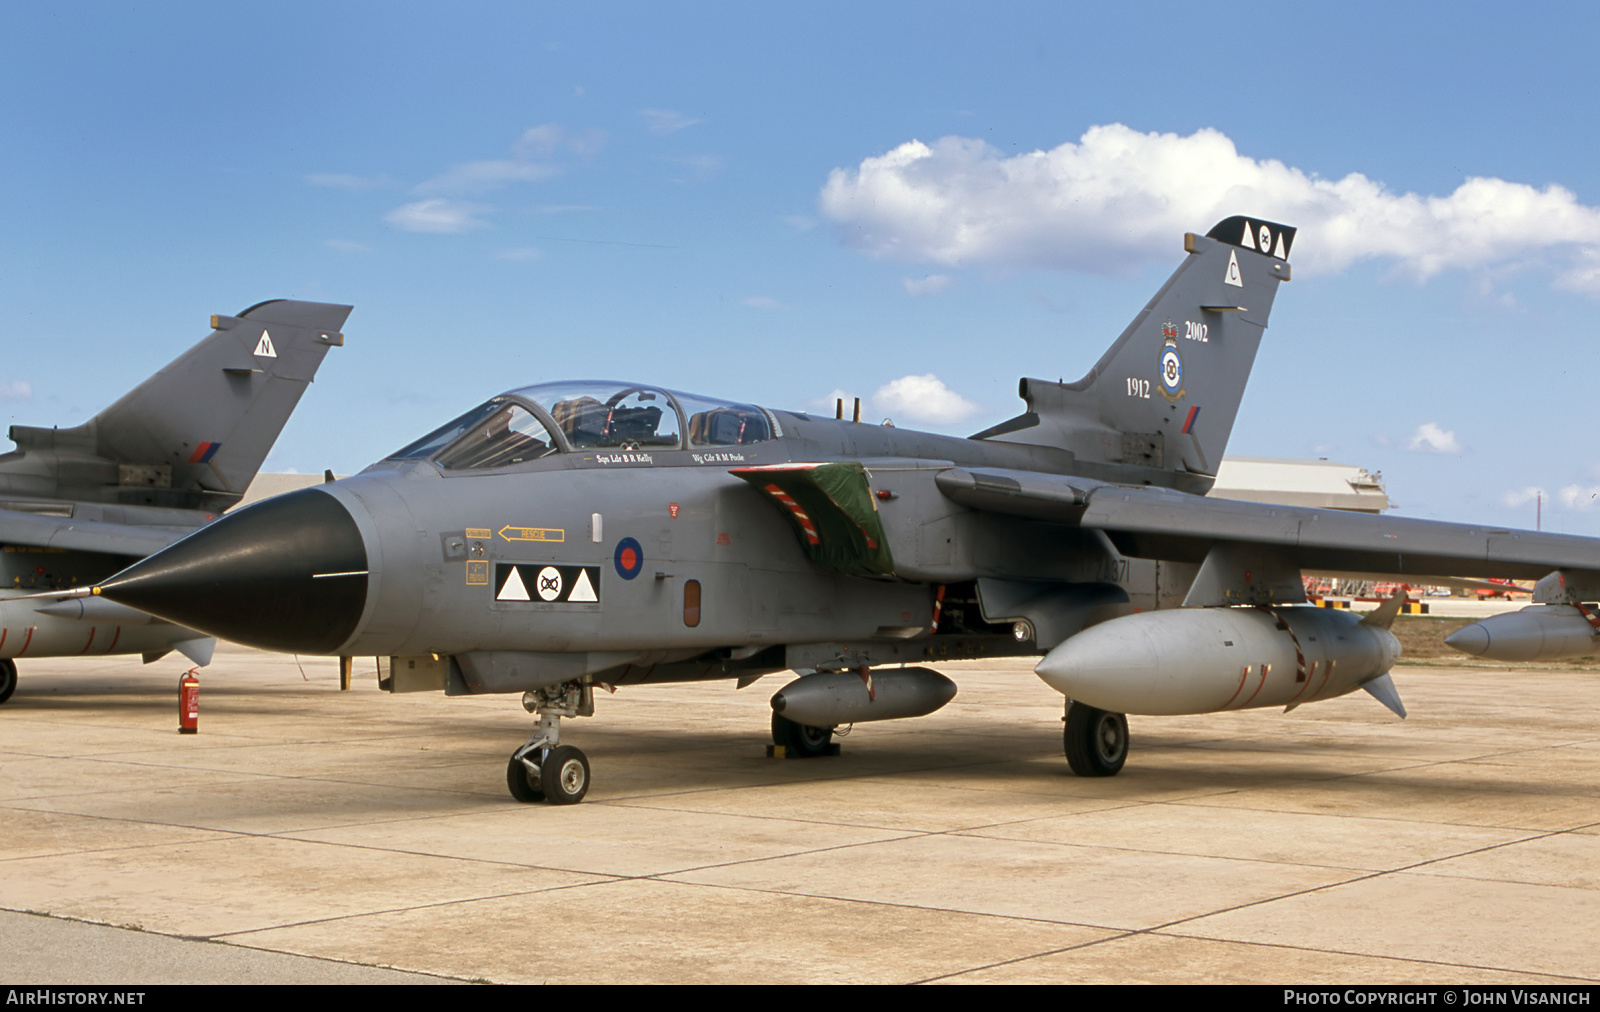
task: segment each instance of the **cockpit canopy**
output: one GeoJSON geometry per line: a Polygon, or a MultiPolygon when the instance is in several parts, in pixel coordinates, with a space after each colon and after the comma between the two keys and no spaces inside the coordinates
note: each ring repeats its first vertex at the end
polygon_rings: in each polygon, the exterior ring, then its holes
{"type": "Polygon", "coordinates": [[[774,437],[774,422],[762,408],[634,384],[594,381],[544,383],[511,391],[482,404],[392,455],[390,459],[431,460],[445,470],[485,469],[513,466],[554,453],[598,449],[646,452],[756,444],[774,437]]]}

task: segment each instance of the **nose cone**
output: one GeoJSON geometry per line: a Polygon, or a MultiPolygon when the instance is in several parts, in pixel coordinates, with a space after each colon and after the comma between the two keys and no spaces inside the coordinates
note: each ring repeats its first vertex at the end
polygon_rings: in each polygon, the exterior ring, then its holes
{"type": "Polygon", "coordinates": [[[1491,640],[1488,630],[1480,622],[1467,625],[1446,637],[1444,643],[1455,649],[1474,656],[1483,656],[1488,652],[1491,640]]]}
{"type": "Polygon", "coordinates": [[[314,653],[332,653],[354,633],[366,602],[368,561],[361,534],[349,512],[331,495],[313,488],[274,497],[222,518],[110,578],[96,589],[101,596],[217,637],[272,650],[314,653]]]}

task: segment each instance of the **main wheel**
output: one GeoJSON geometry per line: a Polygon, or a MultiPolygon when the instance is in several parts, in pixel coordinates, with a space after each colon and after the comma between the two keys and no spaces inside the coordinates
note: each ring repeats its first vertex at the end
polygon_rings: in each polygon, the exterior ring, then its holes
{"type": "Polygon", "coordinates": [[[1070,767],[1076,775],[1099,777],[1116,775],[1126,762],[1129,745],[1128,725],[1124,714],[1102,710],[1069,700],[1064,719],[1064,751],[1070,767]]]}
{"type": "Polygon", "coordinates": [[[14,661],[7,659],[0,659],[0,703],[7,701],[16,689],[18,681],[17,669],[14,661]]]}
{"type": "Polygon", "coordinates": [[[797,723],[774,712],[772,718],[772,734],[774,743],[784,747],[787,755],[804,758],[818,757],[830,754],[831,750],[832,728],[816,727],[797,723]]]}
{"type": "Polygon", "coordinates": [[[576,804],[583,799],[589,786],[590,772],[588,760],[580,750],[571,746],[558,746],[549,751],[542,764],[542,787],[544,799],[553,804],[576,804]]]}
{"type": "Polygon", "coordinates": [[[518,757],[513,756],[508,763],[506,774],[507,785],[512,796],[519,802],[528,803],[543,801],[545,797],[539,781],[518,757]]]}

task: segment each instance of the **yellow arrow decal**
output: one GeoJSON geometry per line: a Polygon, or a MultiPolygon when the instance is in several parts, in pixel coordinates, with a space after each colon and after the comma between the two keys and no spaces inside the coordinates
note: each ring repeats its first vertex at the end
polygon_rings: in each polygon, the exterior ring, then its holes
{"type": "Polygon", "coordinates": [[[564,542],[566,532],[562,529],[554,529],[508,526],[502,528],[498,533],[502,538],[508,541],[564,542]]]}

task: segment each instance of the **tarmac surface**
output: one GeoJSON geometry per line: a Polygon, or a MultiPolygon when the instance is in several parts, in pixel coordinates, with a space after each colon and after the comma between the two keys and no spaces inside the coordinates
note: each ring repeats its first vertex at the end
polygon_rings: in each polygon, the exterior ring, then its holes
{"type": "Polygon", "coordinates": [[[222,647],[202,678],[200,734],[176,733],[178,657],[21,660],[21,688],[0,711],[0,977],[13,983],[351,982],[768,982],[1568,983],[1600,981],[1600,685],[1596,671],[1402,666],[1394,677],[1412,716],[1403,723],[1364,693],[1299,709],[1131,720],[1134,752],[1120,777],[1074,778],[1060,753],[1062,700],[1021,661],[945,664],[961,694],[934,716],[855,728],[836,759],[765,759],[770,697],[787,679],[773,675],[740,692],[730,682],[628,689],[598,699],[596,718],[564,721],[563,739],[589,754],[594,786],[580,806],[517,805],[504,788],[505,761],[533,724],[514,696],[463,699],[379,693],[368,662],[352,692],[338,692],[334,662],[222,647]]]}

